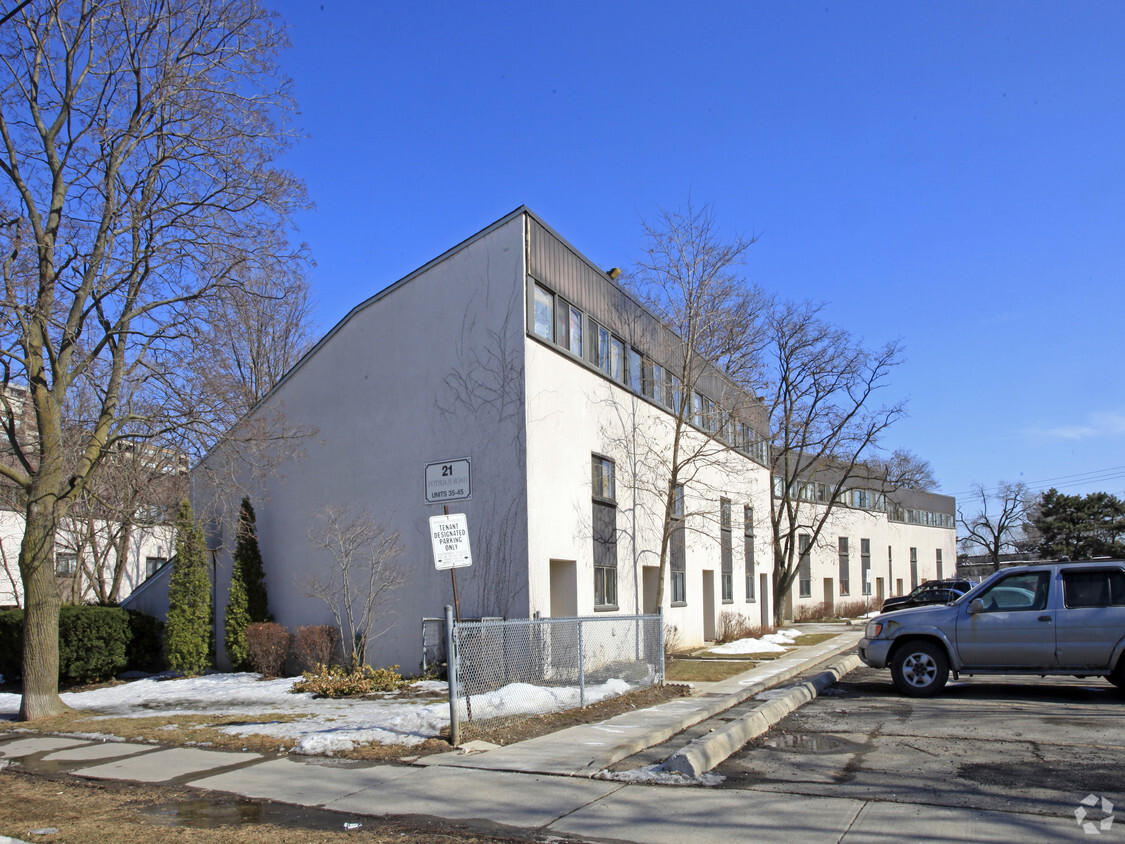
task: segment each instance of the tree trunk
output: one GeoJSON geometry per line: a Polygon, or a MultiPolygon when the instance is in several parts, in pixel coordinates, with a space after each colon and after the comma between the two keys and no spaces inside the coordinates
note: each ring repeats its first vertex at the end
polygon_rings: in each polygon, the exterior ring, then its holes
{"type": "Polygon", "coordinates": [[[18,720],[27,721],[59,715],[69,710],[58,695],[59,657],[59,611],[61,600],[54,569],[55,524],[51,511],[40,504],[33,504],[28,509],[26,528],[20,554],[20,567],[25,593],[23,664],[23,693],[18,720]]]}

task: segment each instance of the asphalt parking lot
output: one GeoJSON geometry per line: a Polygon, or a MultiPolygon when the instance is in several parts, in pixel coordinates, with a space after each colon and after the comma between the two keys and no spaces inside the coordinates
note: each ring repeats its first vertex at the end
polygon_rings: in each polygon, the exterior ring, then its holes
{"type": "MultiPolygon", "coordinates": [[[[1084,799],[1096,794],[1098,803],[1085,809],[1085,817],[1095,822],[1106,821],[1102,797],[1125,810],[1125,704],[1115,687],[1100,679],[1017,677],[972,677],[953,682],[936,698],[914,699],[901,696],[891,688],[889,672],[862,667],[734,755],[715,770],[727,778],[721,787],[1072,817],[1084,799]]],[[[1118,824],[1097,831],[1103,840],[1125,839],[1124,816],[1118,824]]]]}

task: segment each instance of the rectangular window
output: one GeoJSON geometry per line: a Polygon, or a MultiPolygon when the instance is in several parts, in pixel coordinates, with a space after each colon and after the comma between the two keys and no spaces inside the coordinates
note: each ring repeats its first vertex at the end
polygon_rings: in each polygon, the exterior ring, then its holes
{"type": "Polygon", "coordinates": [[[642,393],[642,358],[640,353],[637,349],[630,347],[628,351],[627,368],[627,373],[628,385],[631,390],[638,395],[642,393]]]}
{"type": "Polygon", "coordinates": [[[888,552],[887,556],[888,564],[888,585],[894,583],[893,566],[893,561],[892,546],[888,545],[888,552]]]}
{"type": "Polygon", "coordinates": [[[744,548],[746,583],[746,602],[755,602],[755,580],[756,574],[755,570],[754,547],[753,509],[747,505],[744,509],[744,548]]]}
{"type": "Polygon", "coordinates": [[[167,563],[167,558],[150,556],[146,558],[146,578],[151,577],[162,567],[167,563]]]}
{"type": "Polygon", "coordinates": [[[554,295],[548,290],[540,285],[536,284],[534,290],[533,317],[533,330],[535,334],[543,339],[550,341],[554,341],[554,312],[555,308],[554,295]]]}
{"type": "Polygon", "coordinates": [[[559,297],[556,301],[555,315],[556,319],[555,341],[560,347],[569,348],[570,305],[559,297]]]}
{"type": "Polygon", "coordinates": [[[1064,601],[1066,608],[1093,608],[1125,605],[1125,574],[1119,570],[1086,571],[1064,570],[1062,574],[1064,601]]]}
{"type": "Polygon", "coordinates": [[[912,590],[916,588],[919,584],[918,579],[918,563],[917,548],[912,547],[910,550],[910,565],[911,587],[912,590]]]}
{"type": "Polygon", "coordinates": [[[569,316],[568,347],[571,352],[580,357],[581,357],[583,352],[582,335],[582,326],[583,324],[582,313],[576,308],[572,306],[569,309],[569,316]]]}
{"type": "Polygon", "coordinates": [[[647,357],[642,360],[642,384],[641,391],[643,395],[652,400],[657,400],[657,389],[661,382],[661,376],[660,367],[647,357]]]}
{"type": "Polygon", "coordinates": [[[671,532],[669,546],[669,565],[671,580],[671,600],[673,606],[686,604],[686,553],[685,530],[683,526],[684,512],[684,490],[682,485],[677,485],[674,490],[671,532]]]}
{"type": "Polygon", "coordinates": [[[799,537],[799,563],[798,567],[799,587],[799,597],[806,598],[811,597],[811,572],[810,537],[802,533],[799,537]]]}
{"type": "Polygon", "coordinates": [[[55,564],[56,574],[60,576],[74,576],[77,572],[77,564],[78,558],[76,553],[66,552],[56,552],[55,557],[55,564]]]}
{"type": "Polygon", "coordinates": [[[609,341],[610,345],[610,362],[609,375],[616,381],[623,384],[626,383],[625,370],[625,349],[623,341],[615,336],[611,336],[609,341]]]}
{"type": "Polygon", "coordinates": [[[943,558],[942,549],[936,549],[936,578],[940,580],[943,578],[943,558]]]}
{"type": "Polygon", "coordinates": [[[862,594],[868,596],[872,594],[871,573],[871,547],[869,539],[861,539],[861,566],[862,594]]]}
{"type": "Polygon", "coordinates": [[[594,602],[596,607],[607,608],[616,607],[617,543],[614,462],[593,454],[591,462],[594,584],[594,602]]]}
{"type": "Polygon", "coordinates": [[[597,366],[607,374],[611,374],[610,345],[610,334],[608,329],[599,325],[597,328],[597,366]]]}
{"type": "Polygon", "coordinates": [[[704,427],[703,404],[703,396],[697,392],[693,392],[691,398],[691,421],[696,427],[701,429],[704,427]]]}
{"type": "Polygon", "coordinates": [[[839,571],[838,573],[840,596],[846,596],[850,594],[850,563],[848,537],[838,537],[838,549],[839,571]]]}
{"type": "Polygon", "coordinates": [[[720,516],[721,528],[720,532],[721,548],[721,589],[722,601],[726,603],[733,602],[733,548],[731,502],[723,497],[720,501],[720,516]]]}

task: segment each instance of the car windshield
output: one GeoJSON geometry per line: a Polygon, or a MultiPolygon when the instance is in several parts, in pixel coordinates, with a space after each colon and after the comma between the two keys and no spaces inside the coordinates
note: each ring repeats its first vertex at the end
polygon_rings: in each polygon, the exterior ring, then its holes
{"type": "Polygon", "coordinates": [[[954,590],[951,594],[950,604],[958,604],[967,600],[971,600],[975,593],[977,593],[984,582],[972,585],[965,593],[959,593],[954,590]],[[957,595],[955,599],[951,596],[957,595]]]}

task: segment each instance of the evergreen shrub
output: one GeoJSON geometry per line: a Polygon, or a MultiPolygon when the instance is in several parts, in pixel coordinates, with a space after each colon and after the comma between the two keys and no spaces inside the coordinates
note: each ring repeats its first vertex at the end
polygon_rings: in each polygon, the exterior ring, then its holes
{"type": "MultiPolygon", "coordinates": [[[[59,625],[59,682],[64,685],[94,683],[110,679],[127,669],[150,671],[159,670],[160,621],[139,611],[103,606],[65,605],[60,608],[59,625]]],[[[22,675],[23,609],[0,611],[0,673],[8,680],[22,675]]]]}

